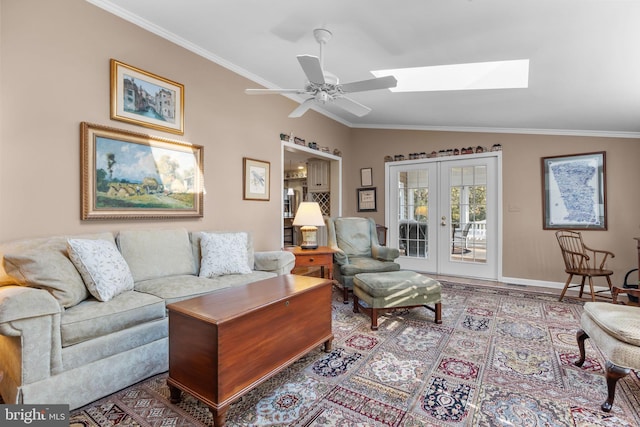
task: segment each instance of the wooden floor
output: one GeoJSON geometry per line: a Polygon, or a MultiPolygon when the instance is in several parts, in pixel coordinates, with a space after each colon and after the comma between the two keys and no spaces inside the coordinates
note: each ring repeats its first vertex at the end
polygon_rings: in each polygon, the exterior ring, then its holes
{"type": "MultiPolygon", "coordinates": [[[[498,286],[502,286],[517,289],[524,289],[533,291],[560,295],[560,290],[546,287],[537,287],[522,285],[516,285],[493,281],[481,280],[472,278],[440,275],[429,275],[437,280],[444,280],[454,282],[477,285],[498,286]]],[[[298,274],[319,277],[320,275],[320,267],[300,267],[293,270],[291,274],[298,274]]],[[[576,290],[574,297],[577,297],[578,293],[576,290]]],[[[567,292],[568,296],[572,291],[571,290],[567,292]]]]}
{"type": "MultiPolygon", "coordinates": [[[[496,287],[504,287],[516,289],[525,289],[531,291],[541,292],[545,293],[556,294],[559,296],[560,291],[557,289],[546,287],[522,285],[509,284],[507,283],[496,281],[483,280],[465,277],[450,276],[442,275],[433,275],[432,277],[437,280],[443,280],[461,283],[477,285],[484,285],[496,287]]],[[[577,296],[579,292],[575,292],[575,296],[577,296]]]]}
{"type": "MultiPolygon", "coordinates": [[[[477,285],[483,285],[497,287],[501,287],[524,290],[543,293],[560,297],[561,289],[546,287],[510,284],[496,281],[489,281],[463,277],[436,275],[431,276],[437,280],[443,280],[461,283],[477,285]]],[[[578,298],[579,292],[579,288],[572,288],[567,291],[563,300],[568,299],[574,299],[584,301],[591,301],[590,295],[587,293],[588,285],[585,285],[585,293],[583,294],[583,298],[578,298]]],[[[608,292],[603,294],[603,296],[596,295],[596,301],[611,302],[610,294],[608,292]]],[[[629,304],[628,299],[625,294],[619,297],[619,301],[625,304],[629,304]]],[[[632,305],[637,305],[639,304],[629,303],[632,305]]]]}
{"type": "MultiPolygon", "coordinates": [[[[539,286],[519,285],[504,283],[505,282],[483,280],[465,277],[450,276],[442,275],[429,275],[435,279],[482,286],[503,287],[543,293],[559,297],[561,290],[559,289],[539,286]]],[[[293,269],[292,273],[297,274],[320,277],[320,269],[312,267],[308,268],[293,269]]],[[[578,288],[568,289],[564,299],[578,299],[579,292],[578,288]]],[[[581,300],[586,302],[592,300],[585,294],[581,300]]],[[[596,297],[596,301],[612,301],[609,299],[596,297]]],[[[628,303],[626,296],[621,296],[621,302],[628,303]]]]}

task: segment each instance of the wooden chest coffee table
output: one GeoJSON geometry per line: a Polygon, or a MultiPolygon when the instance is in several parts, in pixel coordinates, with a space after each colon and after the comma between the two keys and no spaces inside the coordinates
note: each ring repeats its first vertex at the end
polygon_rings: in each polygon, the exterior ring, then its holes
{"type": "Polygon", "coordinates": [[[328,279],[293,275],[284,275],[243,286],[221,290],[211,294],[168,305],[169,317],[169,376],[167,382],[171,392],[171,401],[176,404],[180,399],[182,391],[189,393],[210,407],[216,427],[224,425],[226,411],[232,402],[323,343],[325,351],[330,351],[333,337],[331,326],[331,296],[332,282],[328,279]]]}

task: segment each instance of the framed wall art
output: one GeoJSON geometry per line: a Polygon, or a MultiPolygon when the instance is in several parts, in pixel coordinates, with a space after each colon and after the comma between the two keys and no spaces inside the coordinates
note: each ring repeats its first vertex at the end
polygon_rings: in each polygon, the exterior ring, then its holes
{"type": "Polygon", "coordinates": [[[81,126],[81,220],[106,219],[170,219],[203,216],[203,150],[202,146],[112,128],[83,122],[81,126]]]}
{"type": "Polygon", "coordinates": [[[543,229],[574,229],[607,230],[606,181],[606,152],[594,152],[581,154],[547,157],[542,158],[543,216],[543,229]]]}
{"type": "Polygon", "coordinates": [[[373,185],[372,178],[372,168],[363,168],[360,170],[361,176],[361,186],[364,187],[371,186],[373,185]]]}
{"type": "Polygon", "coordinates": [[[111,118],[114,119],[180,135],[184,135],[184,89],[183,85],[123,63],[111,58],[111,118]]]}
{"type": "Polygon", "coordinates": [[[251,200],[266,201],[270,200],[270,162],[258,160],[244,157],[243,160],[243,200],[251,200]]]}
{"type": "Polygon", "coordinates": [[[374,187],[372,188],[361,188],[357,189],[357,212],[373,212],[377,211],[376,202],[376,188],[374,187]]]}

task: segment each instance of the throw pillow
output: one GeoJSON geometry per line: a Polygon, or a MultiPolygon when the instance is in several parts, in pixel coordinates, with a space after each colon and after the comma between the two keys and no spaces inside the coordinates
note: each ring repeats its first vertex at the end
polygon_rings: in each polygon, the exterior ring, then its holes
{"type": "Polygon", "coordinates": [[[202,257],[199,277],[213,277],[228,274],[246,274],[251,273],[251,269],[248,264],[247,240],[248,238],[247,233],[203,233],[201,240],[201,249],[202,257]]]}
{"type": "Polygon", "coordinates": [[[88,290],[97,300],[105,302],[125,291],[134,289],[134,282],[129,267],[122,256],[113,243],[101,240],[70,239],[67,241],[69,257],[80,273],[88,290]]]}
{"type": "Polygon", "coordinates": [[[41,247],[13,253],[5,253],[4,258],[4,267],[8,276],[12,278],[15,283],[26,286],[47,290],[58,302],[61,307],[68,308],[76,305],[86,299],[89,295],[81,277],[67,255],[66,247],[63,242],[52,241],[42,245],[41,247]]]}

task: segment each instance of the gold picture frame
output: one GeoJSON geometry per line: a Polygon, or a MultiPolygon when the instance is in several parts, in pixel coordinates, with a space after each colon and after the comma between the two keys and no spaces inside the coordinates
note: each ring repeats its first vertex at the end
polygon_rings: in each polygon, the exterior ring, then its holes
{"type": "Polygon", "coordinates": [[[180,135],[184,135],[184,86],[181,84],[113,59],[110,62],[111,86],[111,119],[117,120],[180,135]]]}
{"type": "Polygon", "coordinates": [[[270,162],[243,157],[243,200],[270,201],[270,162]]]}
{"type": "Polygon", "coordinates": [[[204,160],[203,146],[113,128],[89,123],[81,122],[81,220],[129,219],[160,219],[203,218],[204,160]]]}

